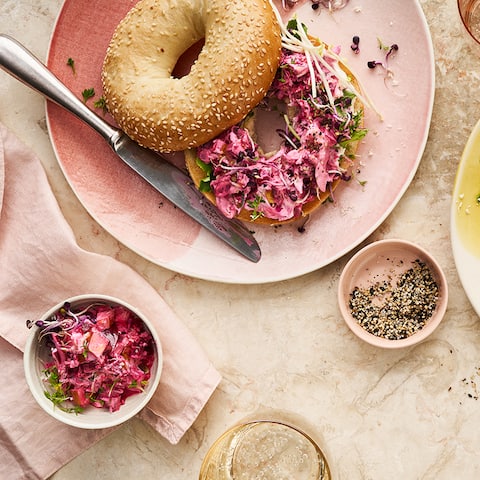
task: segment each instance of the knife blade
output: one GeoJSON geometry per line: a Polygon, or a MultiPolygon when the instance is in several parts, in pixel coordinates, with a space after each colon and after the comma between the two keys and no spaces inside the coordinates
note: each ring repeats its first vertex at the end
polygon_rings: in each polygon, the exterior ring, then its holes
{"type": "Polygon", "coordinates": [[[166,198],[210,232],[222,240],[239,253],[253,262],[258,262],[261,257],[260,247],[252,234],[244,224],[237,220],[226,217],[198,191],[188,175],[170,163],[158,153],[140,146],[119,129],[113,127],[91,110],[66,87],[48,68],[20,43],[8,35],[0,34],[0,68],[48,99],[62,107],[90,126],[106,140],[114,152],[131,168],[166,198]]]}

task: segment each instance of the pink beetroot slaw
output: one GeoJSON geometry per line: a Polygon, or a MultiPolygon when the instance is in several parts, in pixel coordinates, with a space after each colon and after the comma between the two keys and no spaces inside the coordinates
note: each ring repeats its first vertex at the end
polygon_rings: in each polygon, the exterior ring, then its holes
{"type": "MultiPolygon", "coordinates": [[[[249,210],[252,220],[264,216],[268,218],[282,221],[300,217],[303,206],[327,191],[336,179],[348,180],[353,161],[348,146],[363,137],[367,131],[362,128],[362,110],[354,107],[355,91],[346,88],[339,65],[338,49],[328,50],[322,45],[317,50],[314,57],[300,48],[284,46],[282,50],[280,64],[273,82],[264,102],[258,108],[279,109],[285,120],[285,129],[279,132],[284,142],[276,152],[265,154],[253,139],[247,127],[249,119],[229,129],[197,149],[197,162],[205,172],[209,170],[208,188],[213,190],[218,208],[226,217],[233,218],[243,209],[249,210]]],[[[294,35],[299,32],[296,21],[289,23],[289,34],[294,35]]]]}
{"type": "Polygon", "coordinates": [[[128,397],[143,392],[149,382],[156,354],[155,342],[150,332],[140,318],[124,306],[113,306],[96,302],[80,310],[75,310],[67,303],[47,320],[34,322],[41,330],[39,338],[50,350],[50,358],[45,362],[43,371],[46,385],[45,395],[57,406],[64,411],[78,413],[86,407],[91,406],[114,412],[120,409],[128,397]]]}

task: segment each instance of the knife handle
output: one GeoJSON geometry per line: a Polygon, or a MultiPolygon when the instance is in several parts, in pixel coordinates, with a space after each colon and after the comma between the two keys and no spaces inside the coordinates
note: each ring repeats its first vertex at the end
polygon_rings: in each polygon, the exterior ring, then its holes
{"type": "Polygon", "coordinates": [[[12,37],[4,34],[0,34],[0,67],[17,79],[42,95],[70,112],[89,125],[99,133],[111,144],[116,141],[119,134],[118,130],[112,127],[106,122],[91,110],[78,98],[42,63],[29,51],[12,37]]]}
{"type": "Polygon", "coordinates": [[[102,135],[116,153],[132,168],[167,198],[195,220],[253,262],[259,262],[261,254],[260,249],[251,232],[239,221],[227,219],[208,202],[202,203],[204,197],[192,184],[189,178],[167,162],[158,162],[162,157],[140,146],[125,136],[120,130],[111,126],[91,110],[78,98],[42,63],[30,52],[16,40],[4,34],[0,34],[0,68],[4,70],[23,83],[76,116],[102,135]],[[170,172],[167,181],[161,179],[161,173],[166,171],[170,172]],[[135,151],[129,151],[128,145],[135,145],[135,151]],[[179,176],[189,181],[178,181],[179,176]],[[164,188],[158,188],[161,182],[164,188]],[[123,149],[123,156],[118,151],[123,149]],[[177,171],[175,176],[171,171],[177,171]]]}

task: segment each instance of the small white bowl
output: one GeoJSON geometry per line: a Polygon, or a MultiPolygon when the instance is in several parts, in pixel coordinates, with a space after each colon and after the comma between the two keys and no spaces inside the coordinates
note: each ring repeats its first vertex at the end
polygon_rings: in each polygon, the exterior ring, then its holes
{"type": "MultiPolygon", "coordinates": [[[[359,338],[372,345],[384,348],[400,348],[413,345],[425,339],[435,330],[443,318],[446,311],[448,300],[448,288],[445,276],[439,265],[431,255],[419,246],[407,241],[396,239],[388,239],[375,242],[367,246],[355,254],[346,265],[339,279],[338,294],[339,308],[347,325],[359,338]],[[352,293],[356,288],[363,289],[372,287],[377,283],[386,282],[395,287],[397,281],[403,273],[413,267],[417,259],[426,265],[438,287],[438,295],[435,308],[430,318],[426,320],[424,326],[405,338],[390,338],[372,333],[362,326],[354,316],[350,304],[352,293]]],[[[373,302],[382,302],[377,295],[373,302]]]]}
{"type": "Polygon", "coordinates": [[[157,333],[150,321],[139,311],[124,301],[110,296],[92,294],[72,297],[63,301],[46,312],[39,320],[46,320],[61,308],[67,302],[71,303],[71,308],[85,307],[94,302],[101,302],[111,306],[123,306],[129,310],[141,319],[151,334],[154,340],[156,351],[155,359],[148,385],[143,392],[128,397],[123,405],[116,412],[110,412],[106,409],[96,408],[92,406],[87,407],[80,413],[68,413],[55,406],[45,395],[46,386],[44,380],[42,359],[44,360],[50,356],[49,349],[42,348],[42,344],[39,340],[40,327],[34,325],[26,343],[24,355],[24,368],[26,380],[32,394],[36,401],[49,415],[66,424],[83,429],[100,429],[112,427],[120,424],[133,417],[145,407],[157,389],[160,379],[163,362],[162,347],[157,333]]]}

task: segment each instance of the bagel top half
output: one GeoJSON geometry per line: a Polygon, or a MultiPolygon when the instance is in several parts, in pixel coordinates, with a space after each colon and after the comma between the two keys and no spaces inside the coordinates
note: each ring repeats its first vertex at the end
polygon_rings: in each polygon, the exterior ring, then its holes
{"type": "Polygon", "coordinates": [[[280,28],[269,0],[141,0],[129,12],[116,28],[106,53],[102,71],[104,96],[108,110],[122,130],[141,145],[162,152],[178,151],[203,144],[239,121],[262,100],[273,80],[279,62],[281,47],[280,28]],[[172,73],[179,57],[189,48],[203,39],[205,43],[189,74],[180,78],[173,78],[172,73]]]}

